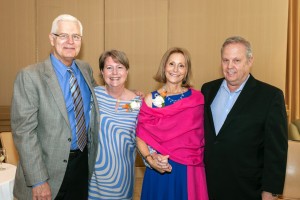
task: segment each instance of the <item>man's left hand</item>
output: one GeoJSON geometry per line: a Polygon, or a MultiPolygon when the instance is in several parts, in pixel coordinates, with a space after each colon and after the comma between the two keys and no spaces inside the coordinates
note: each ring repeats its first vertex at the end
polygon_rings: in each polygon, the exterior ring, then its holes
{"type": "Polygon", "coordinates": [[[262,193],[262,200],[276,200],[279,198],[277,196],[273,196],[272,193],[264,191],[262,193]]]}

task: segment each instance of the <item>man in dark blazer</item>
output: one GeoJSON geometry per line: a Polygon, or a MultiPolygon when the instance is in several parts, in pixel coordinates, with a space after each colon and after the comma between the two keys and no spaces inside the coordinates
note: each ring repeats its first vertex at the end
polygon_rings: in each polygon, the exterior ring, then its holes
{"type": "Polygon", "coordinates": [[[11,122],[14,141],[20,156],[20,161],[17,167],[14,189],[14,195],[18,200],[39,199],[65,199],[80,200],[87,199],[88,189],[88,180],[92,174],[96,156],[98,139],[98,120],[99,113],[93,88],[96,84],[93,77],[91,68],[87,63],[75,59],[81,48],[82,26],[79,20],[70,15],[60,15],[53,22],[51,31],[49,35],[52,51],[48,59],[42,62],[27,67],[20,71],[15,81],[12,105],[11,122]],[[72,69],[73,73],[76,78],[83,103],[83,121],[84,138],[81,144],[77,144],[76,126],[77,120],[75,116],[75,110],[71,91],[70,80],[72,73],[66,69],[72,69]]]}
{"type": "Polygon", "coordinates": [[[210,200],[270,200],[277,199],[277,195],[282,193],[283,189],[286,169],[287,149],[287,118],[283,93],[280,89],[257,80],[249,73],[253,62],[253,58],[250,43],[241,37],[230,37],[224,43],[221,50],[221,62],[224,78],[212,81],[204,84],[201,89],[205,97],[205,160],[208,191],[210,200]]]}

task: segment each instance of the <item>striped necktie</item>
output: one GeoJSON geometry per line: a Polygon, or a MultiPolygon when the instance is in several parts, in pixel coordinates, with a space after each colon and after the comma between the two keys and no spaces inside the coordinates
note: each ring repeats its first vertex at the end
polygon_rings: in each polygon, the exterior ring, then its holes
{"type": "Polygon", "coordinates": [[[70,79],[69,80],[70,84],[70,88],[72,96],[74,107],[75,117],[76,123],[76,127],[77,145],[82,152],[87,143],[87,139],[86,126],[84,113],[83,102],[80,90],[77,79],[76,78],[73,73],[72,69],[68,69],[68,71],[71,75],[70,79]]]}

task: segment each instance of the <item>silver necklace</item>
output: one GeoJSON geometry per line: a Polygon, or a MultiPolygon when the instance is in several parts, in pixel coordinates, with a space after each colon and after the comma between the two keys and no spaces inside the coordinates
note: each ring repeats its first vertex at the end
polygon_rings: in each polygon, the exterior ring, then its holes
{"type": "Polygon", "coordinates": [[[168,96],[166,97],[171,104],[172,102],[172,104],[178,101],[183,99],[184,97],[184,93],[181,93],[181,95],[178,99],[174,100],[175,99],[170,98],[170,96],[168,96]]]}
{"type": "MultiPolygon", "coordinates": [[[[178,101],[183,99],[184,98],[184,94],[183,91],[184,91],[182,88],[181,92],[181,96],[177,99],[175,100],[170,97],[170,96],[166,96],[166,99],[172,104],[178,101]]],[[[166,88],[165,87],[164,85],[163,89],[167,92],[166,88]]],[[[172,96],[176,96],[174,95],[173,95],[172,96]]]]}

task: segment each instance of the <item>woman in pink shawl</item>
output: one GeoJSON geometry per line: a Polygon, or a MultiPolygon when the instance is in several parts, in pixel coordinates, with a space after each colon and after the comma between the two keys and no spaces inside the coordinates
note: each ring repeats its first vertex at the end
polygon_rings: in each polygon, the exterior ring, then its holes
{"type": "Polygon", "coordinates": [[[137,134],[137,147],[145,162],[148,166],[146,169],[142,189],[141,200],[208,200],[206,184],[205,171],[203,162],[204,140],[204,123],[203,119],[204,105],[204,100],[203,96],[200,92],[190,88],[191,64],[189,53],[184,48],[170,48],[164,55],[162,59],[157,73],[154,79],[161,83],[165,83],[163,87],[147,95],[144,100],[138,117],[137,134]]]}

